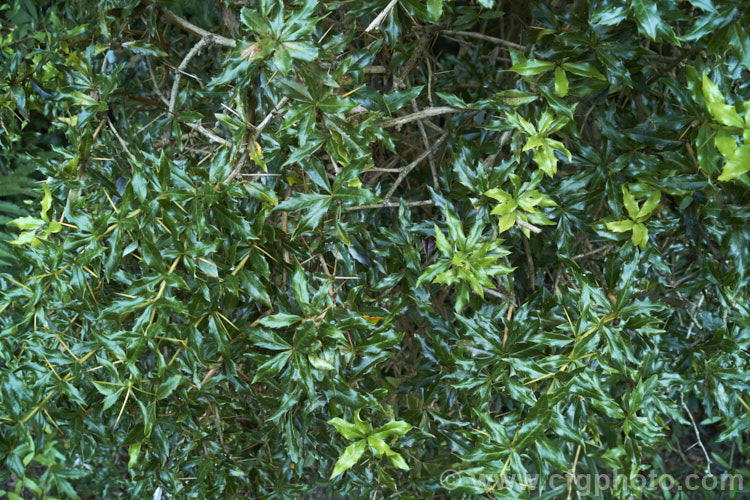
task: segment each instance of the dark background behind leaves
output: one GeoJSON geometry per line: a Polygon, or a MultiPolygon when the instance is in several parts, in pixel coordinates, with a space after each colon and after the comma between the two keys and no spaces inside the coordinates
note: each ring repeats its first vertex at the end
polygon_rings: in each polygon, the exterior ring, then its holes
{"type": "MultiPolygon", "coordinates": [[[[739,474],[747,485],[750,325],[748,308],[750,125],[750,18],[745,1],[508,1],[220,2],[14,1],[0,6],[0,145],[0,489],[10,498],[150,498],[158,492],[169,498],[267,498],[341,494],[347,497],[566,498],[569,485],[542,492],[515,482],[440,484],[444,471],[497,480],[503,474],[586,474],[739,474]],[[347,472],[329,479],[350,441],[328,422],[354,422],[357,415],[369,430],[393,423],[410,431],[384,439],[408,466],[374,448],[344,464],[347,472]]],[[[672,492],[635,482],[599,493],[578,491],[583,498],[745,498],[748,490],[672,492]]]]}

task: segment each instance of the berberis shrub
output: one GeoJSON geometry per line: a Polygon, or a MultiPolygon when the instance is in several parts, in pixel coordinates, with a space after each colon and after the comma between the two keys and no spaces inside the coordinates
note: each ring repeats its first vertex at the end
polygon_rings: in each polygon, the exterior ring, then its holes
{"type": "Polygon", "coordinates": [[[0,130],[5,226],[0,305],[0,493],[10,498],[307,498],[340,495],[349,498],[747,498],[750,350],[750,5],[744,0],[503,1],[395,0],[54,1],[13,0],[0,6],[0,130]],[[581,478],[612,477],[605,488],[586,488],[581,478]]]}

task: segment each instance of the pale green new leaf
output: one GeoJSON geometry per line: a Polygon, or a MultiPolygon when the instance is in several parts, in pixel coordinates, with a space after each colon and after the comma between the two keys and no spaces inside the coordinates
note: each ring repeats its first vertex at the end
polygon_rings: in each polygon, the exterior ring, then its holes
{"type": "Polygon", "coordinates": [[[412,429],[412,426],[407,422],[399,420],[395,420],[387,423],[377,429],[373,434],[373,435],[381,437],[382,439],[386,439],[392,435],[404,435],[412,429]]]}
{"type": "Polygon", "coordinates": [[[351,440],[364,437],[364,434],[359,430],[355,424],[346,421],[346,420],[336,417],[328,421],[329,424],[335,427],[340,434],[347,439],[351,440]]]}
{"type": "Polygon", "coordinates": [[[534,149],[533,159],[544,173],[553,178],[557,170],[557,159],[552,148],[549,143],[552,140],[546,139],[544,144],[540,147],[534,149]]]}
{"type": "Polygon", "coordinates": [[[427,0],[427,10],[431,18],[435,21],[439,20],[442,15],[443,9],[443,0],[427,0]]]}
{"type": "Polygon", "coordinates": [[[715,145],[718,150],[725,158],[729,159],[733,158],[737,149],[737,144],[736,139],[725,130],[720,130],[716,135],[714,139],[715,145]]]}
{"type": "Polygon", "coordinates": [[[498,223],[498,232],[502,233],[513,227],[517,218],[517,213],[514,211],[500,217],[498,223]]]}
{"type": "Polygon", "coordinates": [[[646,219],[651,215],[658,205],[661,199],[661,191],[654,191],[644,203],[634,219],[640,222],[646,219]]]}
{"type": "Polygon", "coordinates": [[[515,211],[518,206],[518,204],[515,199],[511,199],[506,202],[501,202],[490,212],[492,215],[496,215],[503,216],[515,211]]]}
{"type": "Polygon", "coordinates": [[[379,437],[375,435],[371,435],[367,437],[367,443],[371,448],[375,456],[378,457],[392,453],[392,451],[388,445],[384,440],[379,437]]]}
{"type": "Polygon", "coordinates": [[[639,209],[638,205],[635,199],[627,187],[624,184],[621,188],[623,195],[623,203],[631,219],[636,219],[639,209]]]}
{"type": "Polygon", "coordinates": [[[42,183],[44,194],[43,198],[41,202],[41,216],[44,221],[50,221],[48,213],[51,207],[52,198],[50,190],[47,184],[42,183]]]}
{"type": "Polygon", "coordinates": [[[33,231],[27,231],[21,233],[16,239],[8,241],[10,244],[17,245],[35,244],[35,241],[37,245],[41,244],[33,231]]]}
{"type": "Polygon", "coordinates": [[[726,181],[734,179],[750,171],[750,144],[738,148],[732,157],[725,164],[721,174],[718,178],[719,181],[726,181]]]}
{"type": "Polygon", "coordinates": [[[726,104],[725,98],[715,83],[710,80],[705,72],[703,74],[702,87],[703,95],[708,109],[711,114],[718,122],[728,126],[742,128],[744,123],[734,107],[726,104]]]}
{"type": "Polygon", "coordinates": [[[625,232],[631,230],[635,223],[631,220],[624,220],[622,221],[607,222],[606,225],[607,229],[614,232],[625,232]]]}
{"type": "Polygon", "coordinates": [[[387,455],[392,464],[396,467],[403,470],[408,470],[410,469],[408,465],[402,456],[399,453],[393,452],[387,455]]]}
{"type": "Polygon", "coordinates": [[[501,189],[497,188],[493,188],[484,192],[484,195],[494,199],[502,203],[505,203],[512,199],[512,195],[501,189]]]}
{"type": "Polygon", "coordinates": [[[635,223],[632,228],[632,241],[634,245],[638,245],[642,247],[646,247],[648,242],[648,229],[644,224],[640,223],[635,223]]]}
{"type": "Polygon", "coordinates": [[[330,477],[332,479],[336,477],[352,467],[357,463],[365,451],[367,444],[366,439],[360,439],[347,447],[336,462],[334,469],[330,477]]]}
{"type": "Polygon", "coordinates": [[[440,229],[435,223],[434,225],[434,229],[436,244],[439,250],[442,254],[446,256],[450,256],[453,250],[452,247],[445,236],[440,229]]]}
{"type": "Polygon", "coordinates": [[[20,217],[7,223],[14,225],[22,230],[36,230],[41,227],[44,226],[45,222],[44,220],[38,219],[31,217],[20,217]]]}

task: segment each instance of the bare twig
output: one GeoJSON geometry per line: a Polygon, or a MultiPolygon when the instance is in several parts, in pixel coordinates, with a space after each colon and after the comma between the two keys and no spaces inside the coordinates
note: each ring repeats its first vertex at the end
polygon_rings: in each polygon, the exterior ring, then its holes
{"type": "MultiPolygon", "coordinates": [[[[694,315],[689,308],[685,308],[685,312],[687,313],[691,320],[691,324],[690,325],[687,333],[686,338],[690,338],[692,334],[693,328],[696,325],[700,330],[702,327],[697,321],[694,315]]],[[[701,295],[700,299],[696,307],[695,306],[695,311],[700,311],[702,305],[704,301],[704,297],[705,296],[701,295]]],[[[681,299],[683,298],[678,291],[678,295],[681,299]]]]}
{"type": "Polygon", "coordinates": [[[155,76],[151,65],[150,58],[146,58],[147,66],[149,73],[151,81],[152,81],[153,89],[156,94],[164,104],[168,106],[168,101],[165,95],[161,91],[158,86],[158,83],[155,76]]]}
{"type": "Polygon", "coordinates": [[[147,129],[155,122],[163,117],[165,113],[161,112],[153,119],[135,132],[134,136],[137,136],[147,129]]]}
{"type": "Polygon", "coordinates": [[[664,75],[668,74],[673,70],[683,61],[687,58],[693,55],[702,50],[700,47],[695,47],[689,50],[686,50],[678,56],[674,58],[670,65],[665,69],[657,72],[648,80],[647,85],[651,85],[664,75]]]}
{"type": "Polygon", "coordinates": [[[490,36],[480,33],[473,32],[461,31],[456,32],[446,31],[446,33],[453,33],[454,35],[473,38],[482,40],[512,48],[523,51],[525,48],[524,46],[513,42],[490,36]]]}
{"type": "Polygon", "coordinates": [[[575,475],[581,447],[580,443],[577,448],[572,469],[568,479],[568,484],[567,495],[566,500],[570,500],[573,490],[573,484],[575,480],[575,475]]]}
{"type": "Polygon", "coordinates": [[[486,287],[482,287],[483,293],[493,296],[502,300],[508,300],[507,296],[493,289],[486,287]]]}
{"type": "Polygon", "coordinates": [[[319,255],[318,253],[318,258],[323,268],[324,273],[328,276],[330,277],[332,276],[324,257],[322,253],[320,253],[319,255]]]}
{"type": "MultiPolygon", "coordinates": [[[[384,74],[388,72],[388,68],[382,65],[374,65],[372,66],[368,66],[363,68],[362,70],[364,74],[384,74]]],[[[330,70],[332,66],[330,62],[324,61],[319,61],[318,63],[321,68],[326,70],[330,70]]]]}
{"type": "Polygon", "coordinates": [[[604,246],[596,249],[585,253],[579,254],[571,258],[573,261],[581,259],[598,253],[605,252],[614,248],[614,245],[606,245],[604,246]]]}
{"type": "Polygon", "coordinates": [[[272,118],[274,113],[277,113],[279,109],[280,109],[289,102],[289,98],[284,96],[264,118],[261,122],[256,128],[254,135],[256,140],[262,132],[270,122],[272,118]]]}
{"type": "Polygon", "coordinates": [[[118,132],[111,120],[107,118],[108,125],[126,153],[133,159],[135,159],[135,157],[129,149],[125,141],[118,132]]]}
{"type": "MultiPolygon", "coordinates": [[[[246,146],[241,157],[236,166],[225,179],[223,182],[226,183],[233,181],[237,177],[241,171],[249,155],[248,151],[246,146]]],[[[219,187],[217,184],[217,191],[219,187]]]]}
{"type": "MultiPolygon", "coordinates": [[[[350,207],[345,207],[346,210],[351,211],[371,209],[386,208],[394,208],[400,206],[400,201],[389,201],[376,204],[356,206],[350,207]]],[[[407,207],[428,206],[433,204],[433,200],[424,200],[418,201],[406,202],[407,207]]]]}
{"type": "Polygon", "coordinates": [[[337,176],[341,173],[341,169],[333,157],[329,157],[330,161],[333,167],[335,176],[337,176]]]}
{"type": "Polygon", "coordinates": [[[516,219],[516,223],[517,225],[527,229],[534,233],[538,234],[542,232],[542,229],[527,222],[523,220],[520,217],[516,219]]]}
{"type": "MultiPolygon", "coordinates": [[[[261,122],[255,129],[254,135],[254,139],[257,139],[270,122],[274,114],[286,104],[290,101],[288,97],[283,97],[267,114],[261,122]]],[[[224,181],[225,184],[235,179],[240,172],[247,158],[248,154],[246,149],[243,153],[241,160],[224,181]]],[[[250,145],[249,147],[254,147],[254,145],[250,145]]]]}
{"type": "MultiPolygon", "coordinates": [[[[428,159],[430,166],[432,176],[433,180],[433,187],[437,192],[440,188],[439,183],[437,164],[433,154],[428,155],[428,159]]],[[[424,148],[429,148],[429,141],[422,121],[416,121],[423,141],[424,148]]],[[[412,100],[412,108],[416,113],[418,110],[416,100],[412,100]]]]}
{"type": "Polygon", "coordinates": [[[365,74],[384,74],[387,72],[387,68],[384,66],[380,65],[376,65],[374,66],[370,66],[363,68],[364,75],[365,74]]]}
{"type": "Polygon", "coordinates": [[[168,109],[171,116],[174,112],[175,105],[182,73],[192,58],[204,47],[211,44],[213,41],[213,34],[200,39],[190,50],[183,59],[177,69],[170,96],[168,109]]]}
{"type": "Polygon", "coordinates": [[[412,162],[404,167],[393,185],[389,190],[383,200],[382,205],[385,206],[399,185],[404,180],[411,170],[427,157],[438,149],[448,136],[448,134],[444,134],[429,148],[421,154],[412,162]]]}
{"type": "Polygon", "coordinates": [[[182,17],[178,16],[168,9],[163,9],[162,12],[164,16],[168,21],[172,22],[185,30],[203,38],[211,37],[216,45],[218,45],[233,48],[236,46],[236,41],[210,32],[191,23],[182,17]]]}
{"type": "Polygon", "coordinates": [[[406,63],[402,65],[400,69],[393,74],[393,90],[398,90],[404,87],[409,75],[423,55],[428,46],[431,44],[435,37],[437,32],[437,27],[434,25],[423,28],[425,32],[418,36],[418,43],[417,47],[413,49],[411,54],[406,63]]]}
{"type": "MultiPolygon", "coordinates": [[[[475,44],[465,39],[446,35],[445,32],[440,36],[445,39],[452,41],[468,48],[472,50],[475,44]]],[[[493,66],[495,65],[495,60],[499,59],[512,65],[512,60],[511,58],[498,55],[495,55],[491,52],[490,54],[480,56],[484,59],[488,59],[493,66]]],[[[499,50],[499,45],[493,49],[493,52],[499,50]]],[[[466,86],[469,85],[473,82],[467,82],[466,86]]],[[[483,84],[479,84],[476,86],[480,86],[483,84]]]]}
{"type": "Polygon", "coordinates": [[[506,320],[503,333],[502,343],[502,347],[504,350],[507,341],[509,332],[508,325],[511,321],[514,309],[514,303],[515,299],[512,291],[511,290],[510,294],[508,311],[506,316],[506,320]]]}
{"type": "Polygon", "coordinates": [[[528,277],[532,291],[536,289],[536,273],[533,258],[531,252],[529,241],[524,235],[522,241],[527,260],[527,271],[528,277]]]}
{"type": "Polygon", "coordinates": [[[427,71],[428,76],[427,81],[427,99],[431,107],[433,105],[432,92],[432,80],[433,78],[432,69],[429,56],[425,60],[427,71]]]}
{"type": "Polygon", "coordinates": [[[692,413],[684,402],[684,398],[682,394],[680,394],[681,400],[681,404],[684,409],[687,413],[690,420],[697,439],[700,446],[705,456],[707,462],[706,465],[706,474],[711,474],[711,466],[712,462],[707,451],[702,442],[698,428],[694,419],[692,413]]]}
{"type": "Polygon", "coordinates": [[[226,450],[223,434],[222,427],[222,423],[221,419],[217,405],[213,405],[215,420],[214,420],[217,431],[219,435],[219,440],[221,445],[224,450],[226,450]]]}
{"type": "Polygon", "coordinates": [[[189,127],[205,136],[212,141],[226,146],[230,146],[231,142],[213,133],[201,125],[194,123],[188,123],[183,124],[189,127]]]}
{"type": "Polygon", "coordinates": [[[433,123],[433,122],[429,120],[425,120],[424,123],[430,128],[435,131],[443,134],[446,133],[446,130],[433,123]]]}
{"type": "MultiPolygon", "coordinates": [[[[189,61],[203,46],[207,44],[206,38],[202,38],[191,50],[192,54],[188,53],[181,64],[177,71],[173,85],[172,92],[169,102],[158,87],[156,79],[149,61],[148,66],[151,81],[153,84],[153,89],[162,102],[166,105],[170,113],[173,114],[176,98],[176,89],[179,84],[180,76],[182,71],[189,61]]],[[[215,134],[198,123],[192,123],[188,122],[183,124],[203,135],[213,142],[226,146],[232,145],[229,141],[215,134]]],[[[217,43],[215,35],[208,33],[211,38],[211,43],[217,43]]]]}
{"type": "Polygon", "coordinates": [[[449,114],[458,113],[466,110],[461,109],[448,106],[435,107],[427,108],[411,114],[397,118],[386,120],[380,123],[381,127],[386,128],[402,125],[414,121],[423,119],[428,117],[449,114]]]}
{"type": "Polygon", "coordinates": [[[366,170],[369,172],[385,172],[396,173],[400,172],[400,168],[394,168],[376,167],[372,167],[366,170]]]}
{"type": "Polygon", "coordinates": [[[370,24],[365,30],[365,32],[370,32],[377,28],[384,20],[386,16],[390,13],[398,1],[399,0],[391,0],[386,6],[370,24]]]}

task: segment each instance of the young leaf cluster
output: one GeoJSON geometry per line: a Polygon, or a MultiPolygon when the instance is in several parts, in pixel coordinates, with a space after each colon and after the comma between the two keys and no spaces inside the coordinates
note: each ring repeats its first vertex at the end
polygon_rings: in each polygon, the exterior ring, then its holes
{"type": "Polygon", "coordinates": [[[745,498],[749,495],[750,363],[750,133],[750,8],[740,0],[509,1],[377,0],[338,2],[260,0],[203,2],[12,0],[0,6],[0,239],[0,466],[0,496],[11,498],[599,498],[745,498]],[[608,489],[585,488],[586,482],[607,475],[608,489]]]}

